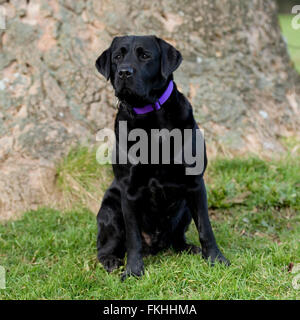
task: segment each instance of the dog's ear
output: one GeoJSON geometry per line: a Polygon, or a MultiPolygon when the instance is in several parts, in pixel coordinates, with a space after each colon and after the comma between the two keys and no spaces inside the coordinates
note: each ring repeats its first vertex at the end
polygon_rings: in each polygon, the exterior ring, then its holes
{"type": "Polygon", "coordinates": [[[177,50],[170,44],[163,40],[159,38],[156,38],[160,47],[161,51],[161,72],[162,76],[166,79],[178,68],[182,61],[182,57],[181,53],[177,50]]]}
{"type": "Polygon", "coordinates": [[[107,79],[105,80],[109,80],[110,76],[111,58],[111,48],[107,48],[97,59],[95,65],[99,73],[100,73],[107,79]]]}
{"type": "Polygon", "coordinates": [[[95,65],[97,69],[106,79],[107,80],[109,80],[110,76],[111,68],[111,49],[113,44],[116,39],[117,38],[114,38],[110,47],[103,52],[97,59],[95,65]]]}

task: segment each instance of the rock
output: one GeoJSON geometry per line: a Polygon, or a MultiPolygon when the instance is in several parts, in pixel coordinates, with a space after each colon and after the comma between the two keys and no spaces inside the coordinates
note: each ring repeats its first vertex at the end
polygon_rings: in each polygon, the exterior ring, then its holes
{"type": "Polygon", "coordinates": [[[155,34],[174,44],[182,53],[184,61],[175,75],[175,80],[181,90],[192,102],[196,118],[205,133],[210,157],[222,152],[226,154],[242,154],[250,151],[260,154],[283,151],[280,137],[297,133],[299,126],[300,85],[299,75],[292,69],[285,43],[281,37],[276,15],[275,1],[253,1],[224,0],[221,5],[205,0],[190,1],[188,5],[182,6],[182,1],[112,1],[84,0],[72,1],[25,0],[21,1],[0,2],[5,9],[7,26],[5,30],[0,30],[0,169],[0,217],[6,218],[28,209],[57,201],[58,193],[55,182],[55,165],[68,151],[71,145],[79,143],[92,146],[96,143],[95,134],[101,128],[113,126],[115,100],[111,87],[96,71],[94,66],[97,56],[109,46],[113,37],[122,34],[155,34]]]}

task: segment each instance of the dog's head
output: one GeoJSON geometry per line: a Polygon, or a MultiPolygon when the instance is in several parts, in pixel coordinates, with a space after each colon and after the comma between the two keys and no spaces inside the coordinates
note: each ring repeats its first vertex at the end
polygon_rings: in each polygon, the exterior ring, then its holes
{"type": "Polygon", "coordinates": [[[154,103],[160,90],[165,87],[169,80],[173,77],[172,73],[178,68],[182,60],[180,52],[167,42],[154,36],[125,36],[114,38],[110,47],[101,54],[96,61],[96,68],[107,80],[111,80],[112,85],[115,90],[115,94],[120,100],[132,105],[147,103],[154,103]]]}

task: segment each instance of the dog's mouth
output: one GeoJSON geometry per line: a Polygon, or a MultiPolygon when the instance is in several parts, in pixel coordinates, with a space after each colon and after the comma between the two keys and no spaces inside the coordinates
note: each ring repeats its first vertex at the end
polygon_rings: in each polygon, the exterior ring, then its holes
{"type": "Polygon", "coordinates": [[[126,100],[127,96],[128,98],[132,96],[135,97],[136,95],[136,93],[130,88],[124,85],[121,88],[116,90],[116,94],[119,99],[121,99],[126,100]]]}
{"type": "Polygon", "coordinates": [[[147,94],[144,92],[139,93],[131,88],[123,84],[123,85],[115,90],[115,94],[117,97],[121,102],[125,102],[133,107],[135,107],[142,106],[146,104],[148,100],[147,94]]]}

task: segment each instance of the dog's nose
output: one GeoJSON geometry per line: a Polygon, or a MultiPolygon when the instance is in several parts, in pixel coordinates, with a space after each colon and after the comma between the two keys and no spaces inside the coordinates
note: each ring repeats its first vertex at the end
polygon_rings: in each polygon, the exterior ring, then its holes
{"type": "Polygon", "coordinates": [[[131,77],[133,74],[133,68],[129,67],[124,67],[120,69],[118,73],[120,78],[123,79],[131,77]]]}

